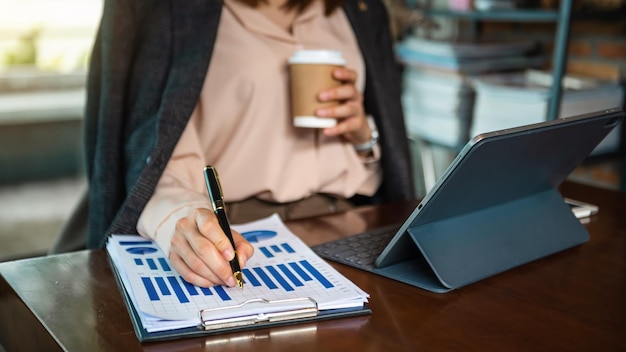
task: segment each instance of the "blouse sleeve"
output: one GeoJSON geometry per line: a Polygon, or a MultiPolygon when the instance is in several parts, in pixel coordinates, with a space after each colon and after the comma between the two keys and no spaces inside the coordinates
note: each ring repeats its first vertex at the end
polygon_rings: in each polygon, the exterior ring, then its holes
{"type": "Polygon", "coordinates": [[[211,205],[203,178],[204,158],[200,155],[201,150],[196,129],[194,125],[192,116],[179,141],[158,183],[152,196],[146,205],[137,223],[137,230],[140,235],[154,240],[169,258],[170,243],[178,220],[188,216],[197,208],[211,209],[211,205]]]}

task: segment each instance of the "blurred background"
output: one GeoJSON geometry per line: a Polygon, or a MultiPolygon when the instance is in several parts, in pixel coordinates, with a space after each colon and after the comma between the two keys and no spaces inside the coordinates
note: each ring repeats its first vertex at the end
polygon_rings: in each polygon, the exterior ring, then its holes
{"type": "MultiPolygon", "coordinates": [[[[626,1],[511,0],[384,0],[389,9],[399,65],[403,68],[403,101],[418,194],[423,197],[461,148],[473,134],[488,130],[535,122],[597,108],[623,107],[626,73],[626,1]],[[561,80],[562,91],[554,95],[555,78],[561,80]],[[558,103],[554,117],[547,111],[554,100],[558,103]]],[[[83,166],[82,134],[81,130],[87,65],[104,0],[0,0],[0,261],[46,254],[61,227],[86,188],[83,166]]],[[[606,188],[626,190],[624,126],[620,126],[569,178],[606,188]]]]}
{"type": "Polygon", "coordinates": [[[0,0],[0,261],[46,253],[64,221],[69,215],[85,186],[84,182],[81,126],[84,101],[87,64],[102,9],[102,0],[0,0]]]}

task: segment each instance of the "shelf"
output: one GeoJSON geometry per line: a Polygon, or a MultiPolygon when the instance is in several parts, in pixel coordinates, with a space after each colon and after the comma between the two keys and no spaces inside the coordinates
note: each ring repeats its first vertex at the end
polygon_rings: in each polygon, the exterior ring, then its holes
{"type": "Polygon", "coordinates": [[[478,11],[459,11],[444,9],[430,9],[423,12],[427,16],[442,16],[451,17],[476,21],[483,21],[487,20],[494,21],[540,22],[554,22],[558,21],[560,15],[558,11],[542,10],[532,10],[528,9],[520,10],[500,10],[478,11]]]}
{"type": "Polygon", "coordinates": [[[553,83],[550,95],[551,97],[546,114],[548,120],[553,120],[559,117],[559,108],[562,92],[562,88],[561,81],[564,75],[567,58],[567,51],[569,36],[569,30],[572,2],[574,0],[561,0],[559,10],[525,9],[479,10],[467,11],[463,11],[444,9],[422,9],[423,13],[428,17],[447,17],[476,22],[485,21],[531,22],[553,22],[557,24],[555,35],[555,43],[553,55],[553,83]]]}

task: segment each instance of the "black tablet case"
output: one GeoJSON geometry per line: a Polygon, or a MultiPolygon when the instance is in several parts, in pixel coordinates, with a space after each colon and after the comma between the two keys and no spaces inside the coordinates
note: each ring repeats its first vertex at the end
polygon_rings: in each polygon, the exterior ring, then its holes
{"type": "MultiPolygon", "coordinates": [[[[475,137],[463,148],[444,174],[402,225],[378,257],[374,268],[359,268],[434,292],[447,292],[512,268],[580,244],[588,240],[589,234],[564,201],[557,188],[623,118],[625,114],[617,108],[603,111],[482,134],[475,137]]],[[[324,255],[318,252],[324,258],[337,260],[333,255],[324,255]]],[[[346,261],[341,263],[360,267],[346,261]]]]}

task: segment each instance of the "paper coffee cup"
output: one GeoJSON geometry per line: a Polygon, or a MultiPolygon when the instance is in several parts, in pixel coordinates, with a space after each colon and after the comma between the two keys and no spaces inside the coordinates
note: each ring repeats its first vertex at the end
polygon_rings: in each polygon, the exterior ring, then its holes
{"type": "Polygon", "coordinates": [[[291,104],[294,126],[298,127],[319,128],[326,128],[336,125],[336,120],[332,118],[325,118],[316,116],[315,111],[320,108],[338,105],[338,102],[322,102],[318,101],[317,96],[323,90],[341,85],[342,83],[332,77],[332,71],[338,67],[345,66],[345,62],[340,51],[330,50],[300,50],[295,52],[288,61],[289,65],[290,79],[291,104]]]}

